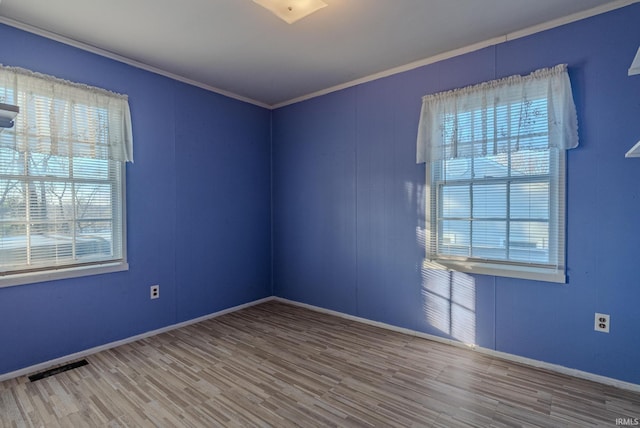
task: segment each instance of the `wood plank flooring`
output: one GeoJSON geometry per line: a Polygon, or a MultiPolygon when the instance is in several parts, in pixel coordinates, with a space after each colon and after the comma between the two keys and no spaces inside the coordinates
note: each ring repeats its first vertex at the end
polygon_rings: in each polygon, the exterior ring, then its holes
{"type": "Polygon", "coordinates": [[[381,427],[583,427],[592,426],[615,427],[617,418],[640,418],[640,394],[517,364],[469,351],[276,302],[270,302],[86,357],[89,365],[32,383],[23,377],[0,383],[0,427],[233,427],[237,426],[282,427],[296,426],[381,427]]]}

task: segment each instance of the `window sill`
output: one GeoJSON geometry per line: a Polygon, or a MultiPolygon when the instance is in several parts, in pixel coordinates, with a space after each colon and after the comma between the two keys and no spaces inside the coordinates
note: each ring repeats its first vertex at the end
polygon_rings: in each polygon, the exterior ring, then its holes
{"type": "Polygon", "coordinates": [[[507,265],[487,263],[482,263],[474,261],[454,260],[432,260],[434,261],[424,263],[426,268],[433,268],[434,263],[444,268],[460,272],[495,276],[558,283],[566,284],[566,277],[565,272],[556,270],[537,267],[528,267],[512,265],[507,265]]]}
{"type": "Polygon", "coordinates": [[[87,266],[66,268],[47,271],[9,275],[0,278],[0,288],[28,284],[57,280],[74,278],[123,271],[127,271],[129,267],[127,262],[110,262],[102,264],[87,266]]]}

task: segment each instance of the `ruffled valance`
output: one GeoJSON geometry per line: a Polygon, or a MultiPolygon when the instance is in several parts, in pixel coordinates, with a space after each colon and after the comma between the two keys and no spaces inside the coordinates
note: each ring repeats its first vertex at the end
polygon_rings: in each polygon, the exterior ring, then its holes
{"type": "Polygon", "coordinates": [[[522,150],[544,150],[555,147],[563,150],[578,147],[577,118],[566,63],[550,68],[538,70],[526,76],[513,76],[463,88],[424,96],[417,139],[417,163],[429,162],[447,159],[489,155],[522,150]]]}
{"type": "Polygon", "coordinates": [[[133,160],[133,143],[130,111],[127,96],[111,92],[103,89],[75,83],[16,67],[0,66],[0,102],[19,106],[20,112],[15,120],[15,126],[0,133],[0,146],[23,152],[102,159],[110,159],[124,162],[133,160]]]}

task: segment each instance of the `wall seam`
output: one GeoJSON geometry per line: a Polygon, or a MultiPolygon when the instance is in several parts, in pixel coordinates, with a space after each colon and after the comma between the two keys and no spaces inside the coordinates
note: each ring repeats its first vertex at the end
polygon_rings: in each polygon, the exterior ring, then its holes
{"type": "Polygon", "coordinates": [[[178,233],[178,200],[177,196],[178,192],[178,177],[177,154],[177,119],[176,115],[177,95],[177,84],[173,83],[172,87],[173,97],[173,106],[172,110],[173,120],[173,164],[175,173],[173,178],[174,182],[173,196],[174,204],[173,238],[174,245],[173,252],[174,299],[173,300],[173,322],[178,324],[179,289],[178,280],[176,242],[178,233]]]}
{"type": "Polygon", "coordinates": [[[354,111],[355,121],[354,131],[355,135],[354,142],[354,160],[355,164],[354,185],[354,213],[355,211],[354,222],[355,250],[355,312],[359,317],[360,313],[359,284],[359,254],[358,213],[358,177],[359,169],[358,154],[359,132],[358,98],[359,88],[356,86],[354,93],[354,111]]]}
{"type": "Polygon", "coordinates": [[[274,271],[275,267],[274,258],[274,181],[273,140],[273,127],[274,111],[270,109],[269,122],[269,145],[270,175],[270,219],[269,223],[270,229],[270,279],[269,277],[270,285],[270,295],[275,297],[274,271]]]}

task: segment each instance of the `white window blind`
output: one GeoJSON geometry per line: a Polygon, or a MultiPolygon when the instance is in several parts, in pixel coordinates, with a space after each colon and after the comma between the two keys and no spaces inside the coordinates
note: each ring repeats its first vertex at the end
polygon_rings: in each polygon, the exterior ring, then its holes
{"type": "Polygon", "coordinates": [[[429,191],[427,205],[427,258],[461,271],[564,282],[565,234],[565,151],[578,145],[576,115],[566,65],[560,65],[550,69],[539,70],[527,76],[517,76],[424,97],[417,146],[417,162],[427,162],[427,184],[429,191]]]}
{"type": "Polygon", "coordinates": [[[0,66],[0,102],[19,106],[20,112],[15,121],[15,126],[0,133],[0,275],[5,278],[14,275],[24,275],[114,263],[126,263],[124,215],[124,162],[133,160],[131,122],[127,97],[100,89],[70,82],[18,68],[0,66]]]}

